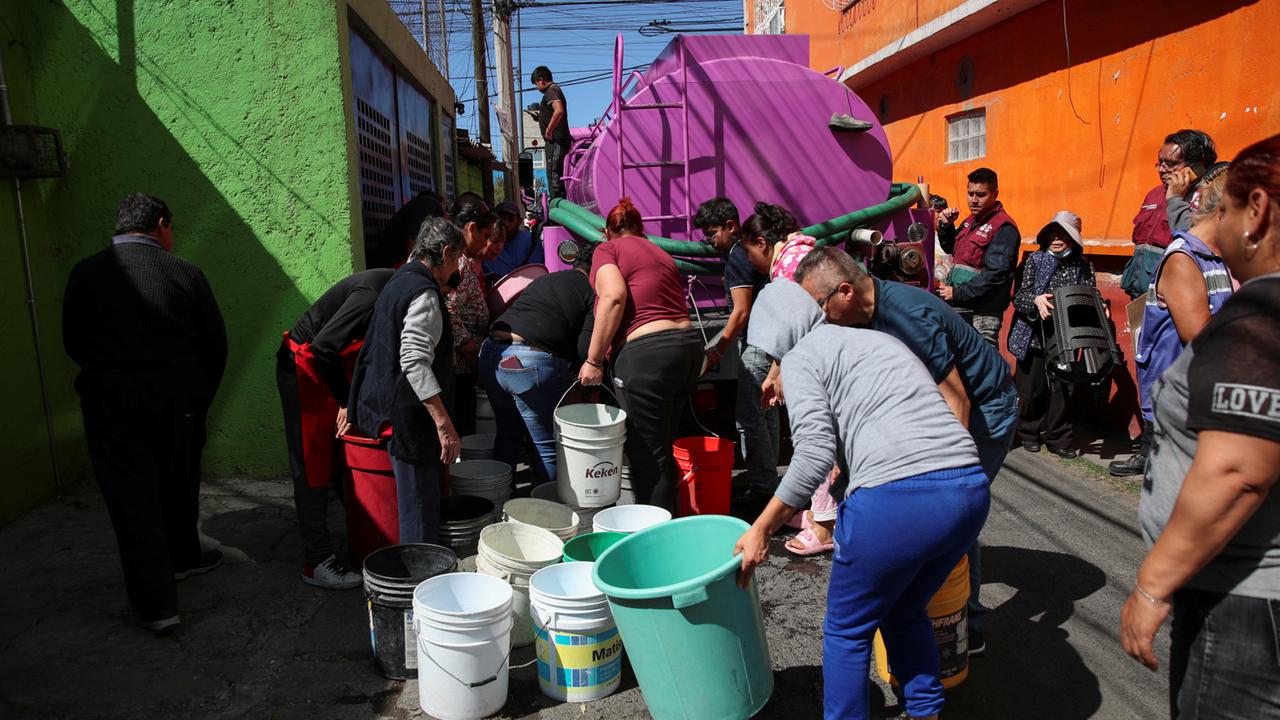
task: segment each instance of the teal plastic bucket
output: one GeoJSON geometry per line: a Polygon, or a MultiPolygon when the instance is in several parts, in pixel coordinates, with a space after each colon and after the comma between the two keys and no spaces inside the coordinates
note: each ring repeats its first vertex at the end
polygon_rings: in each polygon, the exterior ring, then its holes
{"type": "Polygon", "coordinates": [[[565,562],[594,562],[607,549],[627,536],[627,534],[618,532],[592,532],[577,537],[565,543],[562,559],[565,562]]]}
{"type": "Polygon", "coordinates": [[[605,551],[593,566],[593,582],[606,596],[649,711],[655,720],[736,720],[751,717],[767,703],[773,688],[771,663],[755,581],[744,591],[736,586],[736,573],[742,561],[732,553],[736,541],[750,527],[744,521],[726,516],[704,515],[662,523],[630,535],[605,551]]]}

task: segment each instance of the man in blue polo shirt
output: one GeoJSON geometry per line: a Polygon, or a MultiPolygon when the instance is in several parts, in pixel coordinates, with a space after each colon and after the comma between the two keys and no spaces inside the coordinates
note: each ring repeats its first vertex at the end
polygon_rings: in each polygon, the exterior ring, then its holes
{"type": "MultiPolygon", "coordinates": [[[[869,276],[846,252],[833,248],[818,248],[805,257],[797,268],[796,279],[820,305],[833,325],[867,327],[895,336],[917,356],[932,375],[949,407],[974,438],[983,470],[994,480],[1015,437],[1019,407],[1010,369],[995,348],[943,301],[923,289],[869,276]]],[[[969,550],[970,589],[969,616],[970,654],[980,653],[986,647],[983,632],[986,609],[980,605],[981,567],[978,543],[969,550]]]]}

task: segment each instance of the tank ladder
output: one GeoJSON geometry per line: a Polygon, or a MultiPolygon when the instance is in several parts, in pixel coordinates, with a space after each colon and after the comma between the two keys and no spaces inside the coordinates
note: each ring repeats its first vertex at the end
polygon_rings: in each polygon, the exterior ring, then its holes
{"type": "Polygon", "coordinates": [[[679,100],[675,102],[636,103],[627,101],[623,96],[633,80],[639,78],[640,72],[633,72],[624,82],[623,75],[624,43],[622,34],[618,34],[615,42],[612,115],[617,128],[618,138],[616,163],[618,175],[619,197],[626,196],[626,171],[634,169],[672,167],[682,168],[684,181],[684,213],[642,216],[642,220],[649,221],[684,220],[688,239],[693,240],[693,223],[692,200],[690,193],[690,151],[686,43],[683,35],[677,35],[674,41],[679,70],[674,74],[678,79],[679,100]],[[676,160],[627,160],[625,156],[624,116],[627,112],[680,109],[683,158],[676,160]]]}

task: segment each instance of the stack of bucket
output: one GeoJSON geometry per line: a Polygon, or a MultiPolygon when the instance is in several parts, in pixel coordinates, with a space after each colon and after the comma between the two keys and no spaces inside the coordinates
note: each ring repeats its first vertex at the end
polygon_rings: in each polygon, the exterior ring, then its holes
{"type": "Polygon", "coordinates": [[[664,508],[648,505],[633,504],[613,507],[600,512],[593,520],[593,531],[597,533],[604,532],[613,532],[625,534],[634,533],[664,522],[671,520],[671,513],[664,508]]]}
{"type": "Polygon", "coordinates": [[[580,533],[590,532],[595,515],[613,505],[609,505],[589,508],[577,507],[569,503],[563,502],[560,496],[558,482],[549,482],[534,487],[531,493],[531,498],[543,500],[563,505],[574,511],[579,516],[580,533]]]}
{"type": "Polygon", "coordinates": [[[499,510],[511,495],[512,489],[512,469],[508,464],[493,460],[465,460],[451,465],[449,469],[452,493],[456,495],[473,495],[491,500],[499,510]]]}
{"type": "Polygon", "coordinates": [[[496,441],[496,434],[476,434],[466,436],[461,439],[460,460],[464,461],[471,460],[492,460],[494,456],[494,449],[496,441]]]}
{"type": "Polygon", "coordinates": [[[534,628],[539,686],[544,694],[559,701],[586,702],[606,697],[617,689],[620,683],[623,649],[621,640],[606,598],[592,583],[592,563],[570,563],[550,566],[535,573],[530,580],[529,592],[534,628]]]}
{"type": "Polygon", "coordinates": [[[395,679],[406,679],[414,675],[418,660],[413,631],[414,616],[412,609],[415,588],[425,580],[456,570],[458,557],[448,548],[427,544],[407,544],[388,547],[373,552],[366,558],[363,571],[371,641],[374,658],[385,676],[395,679]]]}
{"type": "Polygon", "coordinates": [[[509,681],[509,656],[513,594],[510,585],[497,578],[471,573],[452,573],[427,580],[417,587],[412,596],[417,650],[420,706],[427,715],[445,720],[472,720],[495,714],[506,704],[509,681]]]}
{"type": "Polygon", "coordinates": [[[441,522],[439,537],[441,543],[449,547],[460,557],[468,557],[477,554],[480,533],[486,527],[497,522],[497,512],[495,504],[489,499],[468,495],[453,495],[441,498],[441,522]]]}
{"type": "Polygon", "coordinates": [[[579,533],[579,515],[566,505],[535,498],[522,498],[508,501],[504,506],[503,511],[506,521],[539,527],[549,531],[566,543],[579,533]]]}
{"type": "Polygon", "coordinates": [[[497,428],[494,413],[486,392],[482,388],[478,387],[476,389],[477,398],[476,409],[476,433],[481,434],[496,434],[497,428]]]}
{"type": "Polygon", "coordinates": [[[514,523],[498,523],[485,528],[481,533],[476,563],[477,572],[503,579],[511,585],[514,593],[512,605],[513,625],[511,641],[513,647],[522,647],[533,643],[533,628],[529,607],[529,580],[534,573],[543,568],[561,561],[564,543],[556,536],[543,528],[514,523]]]}

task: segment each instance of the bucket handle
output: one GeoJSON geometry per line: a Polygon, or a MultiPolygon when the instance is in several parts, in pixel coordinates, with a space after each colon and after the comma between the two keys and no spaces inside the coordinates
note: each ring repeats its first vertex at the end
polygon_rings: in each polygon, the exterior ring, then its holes
{"type": "MultiPolygon", "coordinates": [[[[689,490],[689,496],[690,508],[695,515],[700,515],[702,514],[700,509],[696,492],[689,490]]],[[[681,478],[680,483],[682,485],[690,483],[698,468],[695,464],[691,463],[689,471],[681,478]]]]}
{"type": "MultiPolygon", "coordinates": [[[[572,389],[581,383],[576,377],[571,384],[566,389],[557,403],[554,409],[559,409],[564,400],[572,389]]],[[[621,405],[616,396],[607,386],[606,384],[602,384],[597,387],[608,393],[613,399],[621,405]]]]}
{"type": "Polygon", "coordinates": [[[675,609],[681,609],[693,606],[708,600],[709,596],[705,586],[700,586],[689,590],[674,594],[672,598],[673,605],[675,609]]]}
{"type": "MultiPolygon", "coordinates": [[[[420,654],[428,658],[433,664],[447,675],[462,685],[469,688],[476,688],[484,686],[496,681],[498,678],[498,670],[509,661],[511,650],[510,646],[498,667],[489,677],[473,682],[465,681],[459,678],[433,658],[429,652],[423,646],[423,639],[419,635],[418,642],[420,654]]],[[[476,645],[484,645],[489,643],[477,643],[476,645]]]]}

